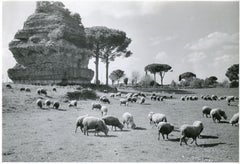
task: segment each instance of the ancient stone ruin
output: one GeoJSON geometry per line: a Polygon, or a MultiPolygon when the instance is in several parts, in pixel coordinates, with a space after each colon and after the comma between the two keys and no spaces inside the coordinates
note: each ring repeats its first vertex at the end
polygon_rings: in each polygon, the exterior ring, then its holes
{"type": "Polygon", "coordinates": [[[15,35],[14,40],[9,43],[9,48],[17,62],[17,64],[12,68],[8,70],[9,78],[13,80],[14,83],[37,84],[59,84],[57,83],[75,84],[90,83],[93,77],[94,73],[92,70],[88,69],[88,64],[91,53],[86,47],[86,39],[83,24],[82,26],[80,15],[75,13],[75,14],[70,13],[69,10],[64,7],[63,3],[59,2],[53,2],[43,1],[41,2],[37,2],[35,13],[28,17],[24,24],[23,29],[19,30],[15,35]]]}

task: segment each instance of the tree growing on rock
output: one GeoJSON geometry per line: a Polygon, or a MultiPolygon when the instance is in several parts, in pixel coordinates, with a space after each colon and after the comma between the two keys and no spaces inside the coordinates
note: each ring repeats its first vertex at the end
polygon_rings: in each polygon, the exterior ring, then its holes
{"type": "Polygon", "coordinates": [[[227,71],[225,75],[227,76],[230,82],[231,82],[230,87],[238,87],[239,85],[239,64],[235,64],[233,65],[227,69],[227,71]]]}
{"type": "Polygon", "coordinates": [[[109,77],[112,81],[112,86],[116,80],[117,81],[119,86],[119,82],[121,78],[125,76],[124,71],[123,71],[119,69],[113,71],[112,72],[109,76],[109,77]]]}
{"type": "Polygon", "coordinates": [[[112,29],[102,26],[94,26],[96,27],[86,28],[86,32],[89,43],[90,46],[94,53],[93,57],[95,57],[96,71],[96,81],[98,78],[98,73],[99,57],[106,65],[106,85],[108,85],[108,71],[110,62],[115,60],[116,57],[120,57],[120,56],[124,57],[128,57],[132,55],[132,52],[128,50],[127,49],[130,43],[131,43],[131,39],[127,37],[125,32],[114,29],[112,29]]]}

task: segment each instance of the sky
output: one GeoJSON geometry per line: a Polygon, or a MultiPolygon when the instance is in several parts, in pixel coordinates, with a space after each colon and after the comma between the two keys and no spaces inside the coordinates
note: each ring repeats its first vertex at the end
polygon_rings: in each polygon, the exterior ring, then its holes
{"type": "MultiPolygon", "coordinates": [[[[134,71],[140,72],[141,76],[145,75],[144,67],[149,64],[154,63],[167,64],[171,66],[173,71],[166,73],[164,80],[164,84],[169,84],[172,80],[177,81],[180,74],[186,72],[192,72],[196,74],[198,78],[204,79],[211,76],[216,76],[220,82],[228,78],[225,75],[226,71],[231,65],[239,63],[239,5],[237,1],[228,2],[210,1],[184,1],[180,2],[172,1],[62,1],[69,10],[74,13],[79,13],[82,19],[82,22],[85,27],[100,26],[104,26],[124,31],[132,41],[128,48],[133,52],[132,56],[128,58],[117,57],[115,61],[110,63],[109,72],[118,69],[125,71],[126,77],[131,78],[131,73],[134,71]]],[[[33,14],[36,7],[36,1],[3,1],[2,6],[2,65],[2,70],[3,80],[6,81],[7,77],[7,70],[15,65],[16,62],[12,54],[8,49],[8,44],[14,37],[15,33],[23,27],[23,24],[30,15],[33,14]]],[[[105,65],[100,62],[99,73],[99,78],[101,82],[105,82],[105,65]]],[[[95,66],[91,58],[88,68],[95,70],[95,66]]],[[[160,84],[160,76],[157,76],[157,80],[160,84]]]]}

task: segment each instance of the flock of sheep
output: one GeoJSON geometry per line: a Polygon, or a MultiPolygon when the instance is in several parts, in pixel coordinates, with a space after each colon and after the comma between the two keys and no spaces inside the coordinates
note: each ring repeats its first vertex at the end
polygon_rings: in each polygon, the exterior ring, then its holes
{"type": "MultiPolygon", "coordinates": [[[[76,125],[75,134],[79,126],[84,135],[88,135],[88,131],[91,129],[95,129],[95,135],[98,135],[99,132],[103,132],[107,136],[109,130],[107,126],[112,126],[116,132],[116,128],[123,129],[125,125],[129,128],[135,129],[136,125],[132,114],[128,112],[123,113],[121,120],[114,116],[108,114],[108,109],[105,105],[101,105],[106,103],[110,104],[110,100],[106,95],[99,97],[99,102],[92,103],[92,110],[97,110],[101,112],[101,118],[96,117],[88,115],[79,116],[76,121],[76,125]]],[[[165,114],[159,113],[150,112],[147,117],[149,120],[150,124],[153,124],[153,127],[157,127],[158,131],[158,140],[160,140],[160,133],[165,141],[164,135],[168,136],[175,128],[172,124],[167,121],[167,117],[165,114]]],[[[186,124],[182,125],[179,129],[181,134],[180,141],[180,145],[182,145],[183,140],[187,146],[186,138],[193,138],[192,144],[195,140],[195,144],[197,145],[197,137],[199,137],[204,128],[203,123],[197,120],[190,125],[186,124]]],[[[127,93],[126,95],[122,95],[119,91],[118,93],[111,93],[110,98],[119,97],[119,105],[123,105],[127,106],[129,102],[130,103],[135,103],[144,104],[146,100],[147,96],[143,93],[127,93]]],[[[210,116],[214,122],[220,122],[222,118],[227,119],[227,115],[222,109],[218,108],[212,108],[208,106],[202,106],[202,115],[207,117],[210,116]]],[[[225,97],[219,97],[219,98],[215,95],[211,96],[207,95],[205,96],[201,96],[201,99],[214,101],[221,100],[225,99],[230,106],[230,102],[238,100],[238,97],[231,96],[225,97]]],[[[35,102],[40,109],[44,106],[49,107],[52,105],[53,108],[58,109],[61,103],[57,101],[53,102],[48,99],[44,101],[41,99],[39,99],[35,102]]],[[[149,98],[156,101],[162,101],[165,99],[172,99],[172,96],[159,96],[155,94],[151,94],[149,98]]],[[[239,113],[234,114],[229,123],[233,125],[238,125],[239,119],[239,113]]],[[[198,100],[198,96],[183,96],[179,99],[183,101],[188,100],[192,100],[194,101],[198,100]]],[[[40,88],[36,90],[38,95],[47,95],[47,90],[40,88]]],[[[77,107],[77,100],[70,101],[65,101],[69,103],[68,107],[77,107]]],[[[29,88],[21,88],[20,91],[32,92],[29,88]]],[[[53,88],[52,91],[57,92],[56,88],[53,88]]],[[[9,85],[5,87],[10,88],[9,85]]]]}

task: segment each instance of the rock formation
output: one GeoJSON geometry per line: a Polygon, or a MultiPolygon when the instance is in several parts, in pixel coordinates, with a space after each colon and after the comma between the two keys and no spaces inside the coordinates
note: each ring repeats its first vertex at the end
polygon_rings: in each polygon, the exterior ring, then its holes
{"type": "Polygon", "coordinates": [[[69,10],[64,7],[63,3],[59,2],[54,2],[42,1],[37,3],[35,13],[28,17],[28,18],[24,24],[23,29],[18,31],[15,35],[14,40],[9,43],[9,48],[17,62],[17,64],[12,68],[8,70],[9,79],[10,78],[16,83],[39,84],[50,84],[65,83],[69,84],[73,83],[76,84],[89,83],[93,77],[94,73],[92,70],[88,69],[88,64],[91,53],[87,48],[86,42],[86,38],[83,25],[82,26],[80,15],[75,13],[75,14],[70,13],[69,10]]]}

